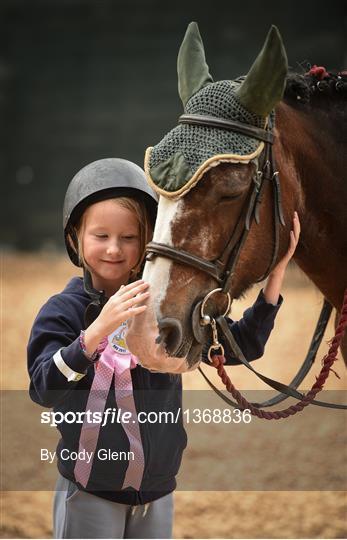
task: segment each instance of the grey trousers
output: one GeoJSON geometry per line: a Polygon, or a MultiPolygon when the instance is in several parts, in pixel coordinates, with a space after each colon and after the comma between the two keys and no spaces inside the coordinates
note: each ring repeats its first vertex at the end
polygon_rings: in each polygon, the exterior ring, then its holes
{"type": "Polygon", "coordinates": [[[115,539],[122,538],[172,538],[173,511],[173,493],[169,494],[146,505],[134,507],[113,502],[79,490],[76,485],[63,477],[59,474],[56,486],[53,507],[53,537],[58,539],[67,538],[94,539],[105,538],[115,539]]]}

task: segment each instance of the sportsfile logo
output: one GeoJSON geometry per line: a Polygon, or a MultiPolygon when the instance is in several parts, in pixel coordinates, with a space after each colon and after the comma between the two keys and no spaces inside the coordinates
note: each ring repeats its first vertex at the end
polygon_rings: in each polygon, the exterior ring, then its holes
{"type": "Polygon", "coordinates": [[[98,424],[102,427],[109,423],[112,424],[116,423],[121,424],[137,423],[142,424],[148,423],[151,424],[176,424],[181,420],[188,424],[241,424],[239,423],[249,424],[252,419],[249,409],[241,410],[198,408],[189,409],[189,408],[182,409],[179,407],[176,412],[170,411],[152,411],[148,412],[142,411],[138,413],[134,416],[132,412],[124,411],[120,408],[107,408],[104,412],[87,410],[82,412],[69,411],[64,413],[60,412],[46,411],[41,413],[41,423],[54,427],[62,423],[73,424],[98,424]]]}
{"type": "Polygon", "coordinates": [[[98,424],[102,427],[108,423],[112,424],[116,423],[120,424],[139,423],[148,423],[152,424],[159,423],[171,424],[178,423],[181,413],[181,408],[178,408],[176,413],[169,411],[152,411],[148,412],[142,411],[137,413],[136,417],[129,411],[124,411],[120,408],[107,408],[104,412],[87,410],[82,412],[68,411],[64,413],[57,411],[46,411],[41,413],[41,423],[54,427],[62,423],[73,424],[98,424]]]}

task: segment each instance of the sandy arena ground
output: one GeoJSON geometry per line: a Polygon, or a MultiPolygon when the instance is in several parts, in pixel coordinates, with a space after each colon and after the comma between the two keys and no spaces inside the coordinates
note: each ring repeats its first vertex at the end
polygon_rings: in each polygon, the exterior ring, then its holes
{"type": "MultiPolygon", "coordinates": [[[[227,490],[229,466],[235,466],[235,458],[239,459],[235,473],[240,475],[238,486],[247,481],[247,474],[251,470],[253,483],[250,488],[237,491],[198,491],[176,491],[175,496],[175,514],[174,537],[179,538],[345,538],[347,534],[346,492],[341,491],[346,473],[345,436],[347,427],[336,417],[316,414],[301,419],[297,417],[289,419],[288,429],[276,428],[276,421],[265,427],[263,421],[255,420],[251,428],[257,442],[248,451],[247,440],[232,427],[223,431],[224,440],[204,440],[204,430],[200,431],[197,439],[188,444],[182,464],[184,475],[197,485],[209,467],[217,470],[217,485],[227,490]],[[282,484],[270,473],[277,469],[269,466],[269,452],[273,452],[274,445],[286,464],[282,484]],[[312,474],[300,484],[299,477],[312,469],[302,467],[302,462],[313,469],[312,474]],[[319,478],[327,478],[328,484],[314,491],[311,486],[319,485],[319,478]],[[293,454],[300,439],[300,453],[293,459],[293,454]],[[272,491],[256,491],[256,480],[259,476],[260,488],[272,491]],[[301,484],[306,491],[292,491],[301,484]],[[312,444],[318,433],[320,444],[312,444]],[[279,439],[278,432],[284,433],[284,442],[279,439]],[[257,455],[254,461],[252,451],[257,455]],[[266,434],[271,429],[271,437],[266,434]]],[[[29,388],[26,369],[26,344],[33,320],[39,308],[49,296],[61,290],[69,278],[75,274],[74,268],[60,256],[5,255],[2,260],[1,276],[2,296],[2,310],[1,379],[2,389],[16,390],[29,388]]],[[[264,357],[256,363],[256,369],[274,378],[288,383],[305,356],[321,305],[321,295],[300,272],[297,268],[292,268],[288,273],[283,291],[285,301],[280,311],[264,357]]],[[[52,492],[15,491],[2,493],[1,516],[1,538],[50,538],[52,534],[51,521],[52,492]]],[[[244,368],[239,366],[227,368],[237,389],[258,390],[266,387],[244,368]]],[[[346,373],[341,357],[334,366],[341,379],[331,374],[325,387],[330,390],[346,390],[346,373]]],[[[302,389],[310,387],[319,371],[320,361],[328,349],[327,342],[333,335],[333,326],[331,321],[312,371],[302,389]]],[[[185,389],[204,389],[208,388],[198,371],[183,376],[185,389]]],[[[239,318],[256,297],[258,289],[254,288],[245,299],[233,306],[233,318],[239,318]]],[[[334,415],[345,414],[338,410],[334,415]]],[[[205,371],[212,372],[207,366],[205,371]]]]}

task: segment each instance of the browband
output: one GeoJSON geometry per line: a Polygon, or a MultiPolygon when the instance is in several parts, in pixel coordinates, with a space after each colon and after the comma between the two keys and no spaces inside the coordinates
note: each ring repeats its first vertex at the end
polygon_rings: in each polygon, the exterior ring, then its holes
{"type": "Polygon", "coordinates": [[[182,124],[200,125],[218,128],[220,129],[229,130],[243,134],[271,144],[274,142],[274,136],[270,131],[233,120],[228,120],[206,115],[184,114],[179,117],[178,122],[182,124]]]}

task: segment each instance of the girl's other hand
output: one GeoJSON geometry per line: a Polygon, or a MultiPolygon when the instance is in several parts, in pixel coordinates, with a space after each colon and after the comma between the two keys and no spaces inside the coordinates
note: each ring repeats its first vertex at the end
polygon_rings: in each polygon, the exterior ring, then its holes
{"type": "Polygon", "coordinates": [[[290,239],[289,246],[287,252],[283,258],[279,261],[275,267],[272,272],[281,271],[285,271],[286,268],[296,249],[299,240],[301,228],[299,218],[297,213],[295,210],[293,220],[293,228],[290,232],[290,239]]]}

